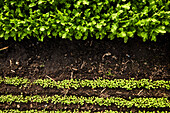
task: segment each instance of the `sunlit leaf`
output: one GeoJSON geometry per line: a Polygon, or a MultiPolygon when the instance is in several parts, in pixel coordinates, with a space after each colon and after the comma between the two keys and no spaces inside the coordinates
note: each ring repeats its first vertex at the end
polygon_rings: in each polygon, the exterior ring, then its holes
{"type": "Polygon", "coordinates": [[[40,31],[45,31],[45,27],[43,26],[41,26],[40,29],[40,31]]]}

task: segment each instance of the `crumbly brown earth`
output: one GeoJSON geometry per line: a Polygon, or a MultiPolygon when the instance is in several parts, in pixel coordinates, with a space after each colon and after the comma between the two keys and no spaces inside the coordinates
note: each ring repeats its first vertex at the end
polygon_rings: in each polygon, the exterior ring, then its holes
{"type": "MultiPolygon", "coordinates": [[[[75,40],[71,41],[62,39],[48,39],[46,38],[44,42],[38,42],[34,39],[29,40],[25,39],[20,42],[15,42],[12,40],[5,41],[2,39],[0,39],[0,48],[9,47],[5,49],[0,51],[0,76],[3,77],[9,76],[10,77],[18,76],[21,77],[28,78],[32,81],[39,78],[43,79],[47,78],[55,80],[61,80],[73,78],[76,79],[89,79],[93,80],[101,77],[104,79],[113,79],[117,78],[126,79],[134,78],[138,80],[144,78],[148,78],[154,80],[170,80],[170,39],[168,38],[168,34],[162,36],[158,36],[157,42],[152,42],[150,41],[144,42],[138,37],[130,40],[125,44],[122,39],[115,39],[111,41],[106,39],[102,40],[89,39],[85,41],[79,40],[75,40]]],[[[6,85],[1,83],[0,86],[0,91],[1,95],[8,94],[12,94],[17,95],[22,93],[24,95],[52,95],[56,94],[61,95],[92,96],[104,97],[117,96],[122,97],[126,99],[130,97],[170,97],[170,92],[165,89],[146,90],[148,89],[135,89],[131,91],[128,91],[124,89],[116,89],[102,88],[92,89],[87,87],[83,88],[73,89],[65,90],[67,89],[44,88],[44,89],[40,86],[34,86],[25,88],[23,87],[21,88],[10,85],[6,85]]],[[[161,108],[139,109],[134,107],[130,109],[124,108],[118,108],[114,105],[108,107],[104,106],[92,105],[85,104],[84,106],[76,105],[66,105],[56,104],[58,105],[44,103],[40,104],[36,103],[26,103],[28,104],[20,103],[13,103],[11,106],[7,103],[0,103],[0,109],[18,108],[19,110],[36,109],[59,110],[57,109],[70,110],[77,109],[84,110],[101,111],[106,109],[111,110],[125,111],[130,110],[134,111],[139,110],[161,110],[161,108]]],[[[162,110],[169,110],[166,108],[162,110]]]]}

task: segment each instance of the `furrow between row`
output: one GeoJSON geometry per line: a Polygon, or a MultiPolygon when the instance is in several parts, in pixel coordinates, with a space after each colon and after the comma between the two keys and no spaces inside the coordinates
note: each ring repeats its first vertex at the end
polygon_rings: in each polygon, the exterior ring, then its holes
{"type": "Polygon", "coordinates": [[[69,95],[84,96],[88,97],[92,96],[101,97],[110,97],[112,96],[117,97],[121,97],[127,99],[128,99],[130,95],[132,98],[145,97],[153,97],[157,98],[162,97],[170,97],[170,93],[168,90],[164,89],[149,89],[151,90],[145,89],[134,89],[129,91],[125,89],[117,88],[96,88],[94,89],[87,87],[80,88],[76,89],[72,88],[68,89],[60,88],[61,89],[49,88],[44,88],[38,85],[33,85],[30,87],[24,87],[16,86],[5,84],[0,84],[0,93],[1,95],[8,94],[18,95],[22,94],[23,96],[30,95],[47,95],[49,96],[57,94],[58,95],[69,95]]]}

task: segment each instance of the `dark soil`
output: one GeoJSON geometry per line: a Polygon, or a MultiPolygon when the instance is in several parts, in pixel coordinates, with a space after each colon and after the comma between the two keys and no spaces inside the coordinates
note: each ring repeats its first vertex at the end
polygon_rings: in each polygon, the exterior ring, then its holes
{"type": "MultiPolygon", "coordinates": [[[[125,44],[122,39],[116,39],[112,41],[106,39],[101,41],[102,40],[89,39],[85,41],[79,40],[73,40],[73,41],[57,39],[48,39],[46,38],[44,42],[38,42],[34,39],[29,40],[25,39],[20,42],[15,42],[12,40],[5,41],[1,39],[0,42],[0,49],[4,47],[8,47],[9,48],[0,51],[0,76],[4,77],[8,76],[10,77],[17,76],[21,77],[28,78],[32,81],[38,78],[47,78],[55,80],[61,80],[73,78],[76,79],[96,79],[100,77],[107,79],[112,79],[116,78],[129,79],[133,77],[138,80],[144,78],[148,78],[154,80],[170,80],[170,39],[168,38],[168,34],[159,37],[156,42],[146,41],[148,42],[142,42],[142,39],[138,38],[131,39],[125,44]]],[[[110,88],[103,89],[101,88],[93,89],[85,87],[86,88],[72,89],[67,90],[65,89],[59,89],[43,88],[39,86],[34,86],[25,88],[21,88],[9,85],[0,84],[0,94],[12,94],[16,95],[20,94],[29,95],[52,95],[56,94],[61,95],[91,96],[105,97],[116,96],[126,98],[133,97],[170,97],[170,92],[165,89],[157,89],[153,90],[141,89],[135,89],[131,91],[128,91],[124,89],[108,89],[110,88]]],[[[34,109],[42,109],[46,108],[49,110],[59,110],[57,109],[70,110],[77,109],[84,110],[101,111],[106,109],[109,110],[115,110],[122,111],[133,110],[131,111],[142,110],[134,107],[130,109],[124,108],[118,108],[114,105],[108,107],[104,106],[90,105],[85,104],[84,106],[76,105],[59,105],[49,104],[45,108],[46,103],[39,104],[37,103],[30,103],[26,104],[22,103],[13,103],[12,105],[8,105],[8,103],[0,103],[0,109],[17,108],[21,110],[34,109]]],[[[149,109],[141,109],[144,110],[161,110],[161,108],[151,108],[149,109]]],[[[162,110],[169,110],[166,108],[162,110]]]]}
{"type": "Polygon", "coordinates": [[[118,108],[114,105],[108,106],[103,106],[88,104],[85,103],[84,105],[76,104],[77,105],[72,104],[68,105],[63,105],[59,103],[55,104],[49,103],[34,103],[29,102],[29,103],[25,104],[27,103],[12,103],[12,105],[8,103],[4,103],[0,104],[1,109],[18,109],[24,111],[26,109],[31,109],[44,110],[42,109],[49,110],[69,110],[74,111],[74,109],[78,109],[80,111],[91,110],[92,112],[108,110],[118,111],[122,112],[125,111],[123,112],[131,111],[135,113],[136,112],[140,110],[141,111],[145,110],[146,111],[167,111],[170,109],[168,108],[146,108],[140,109],[135,107],[131,108],[128,108],[124,107],[118,108]]]}
{"type": "Polygon", "coordinates": [[[65,95],[69,96],[70,95],[82,96],[89,97],[91,96],[102,97],[104,98],[113,96],[116,97],[121,97],[125,99],[129,99],[129,95],[131,98],[148,97],[152,97],[154,98],[159,97],[157,98],[164,97],[170,97],[170,91],[168,91],[165,89],[149,89],[151,90],[143,89],[136,89],[128,91],[129,90],[124,89],[120,89],[116,88],[117,89],[103,88],[98,88],[92,89],[88,87],[81,88],[75,89],[66,89],[48,88],[44,88],[40,86],[33,85],[32,87],[26,87],[28,88],[22,87],[18,87],[9,85],[1,84],[0,87],[0,94],[8,94],[19,95],[21,94],[25,96],[30,95],[46,95],[50,96],[55,95],[55,94],[64,96],[65,95]]]}

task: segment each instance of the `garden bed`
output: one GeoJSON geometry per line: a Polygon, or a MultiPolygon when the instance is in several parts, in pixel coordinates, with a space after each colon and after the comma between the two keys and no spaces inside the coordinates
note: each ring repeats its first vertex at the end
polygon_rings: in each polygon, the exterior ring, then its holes
{"type": "MultiPolygon", "coordinates": [[[[96,80],[100,78],[109,80],[122,79],[130,80],[132,77],[135,80],[147,79],[153,82],[158,80],[166,81],[170,81],[170,52],[169,50],[170,42],[167,35],[158,37],[157,42],[149,42],[151,41],[144,42],[138,38],[131,39],[125,44],[122,39],[116,39],[111,41],[106,39],[104,40],[97,40],[89,39],[85,41],[79,40],[73,40],[73,41],[57,39],[47,39],[46,37],[44,42],[38,42],[34,39],[28,40],[26,39],[21,42],[15,42],[12,40],[5,41],[1,39],[0,43],[0,48],[8,47],[5,49],[0,51],[0,78],[15,77],[27,79],[32,82],[38,79],[48,79],[55,82],[60,81],[73,79],[82,80],[96,80]]],[[[43,110],[43,109],[50,110],[69,110],[74,111],[74,109],[78,109],[81,111],[102,111],[106,110],[121,111],[130,111],[134,112],[139,110],[152,111],[168,111],[170,106],[170,94],[169,89],[167,89],[169,82],[167,82],[166,87],[150,88],[149,90],[146,86],[138,88],[138,87],[128,90],[122,87],[115,88],[101,87],[94,88],[86,86],[77,88],[56,88],[44,87],[34,84],[30,84],[26,86],[22,84],[15,86],[14,82],[10,84],[4,82],[0,82],[0,95],[23,95],[24,97],[37,95],[44,96],[50,96],[59,95],[63,97],[74,95],[77,97],[95,97],[104,98],[119,97],[129,101],[136,98],[167,98],[169,106],[161,107],[162,106],[154,107],[138,107],[134,104],[132,107],[122,106],[120,108],[114,103],[108,106],[95,104],[91,104],[86,102],[82,105],[79,103],[69,105],[60,103],[55,104],[50,102],[41,102],[43,103],[29,101],[28,103],[20,102],[14,102],[10,103],[6,101],[4,103],[0,101],[0,110],[11,109],[28,110],[32,109],[43,110]]]]}

